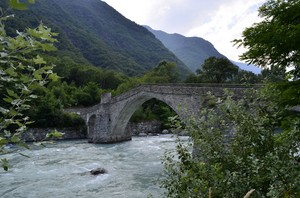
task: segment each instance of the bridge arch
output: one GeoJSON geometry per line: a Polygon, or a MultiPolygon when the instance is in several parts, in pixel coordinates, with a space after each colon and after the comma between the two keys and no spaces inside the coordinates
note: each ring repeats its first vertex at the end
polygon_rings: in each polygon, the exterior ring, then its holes
{"type": "MultiPolygon", "coordinates": [[[[115,132],[115,135],[118,136],[128,133],[125,130],[128,123],[130,119],[136,110],[143,104],[148,101],[152,99],[156,99],[163,102],[167,105],[178,115],[181,120],[183,120],[184,116],[180,110],[180,108],[178,104],[173,102],[166,97],[162,95],[158,94],[153,95],[146,92],[133,98],[126,103],[120,111],[117,117],[116,118],[114,126],[112,131],[115,132]]],[[[131,134],[126,134],[129,135],[131,134]]]]}

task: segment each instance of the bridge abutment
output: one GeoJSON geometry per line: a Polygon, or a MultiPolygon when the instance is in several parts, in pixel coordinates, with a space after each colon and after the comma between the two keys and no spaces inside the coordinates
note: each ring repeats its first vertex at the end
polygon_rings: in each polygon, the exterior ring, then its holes
{"type": "Polygon", "coordinates": [[[129,135],[125,133],[121,135],[117,134],[112,131],[113,127],[111,116],[110,114],[100,114],[96,117],[95,121],[95,125],[90,128],[95,127],[91,130],[93,131],[89,131],[89,142],[92,143],[101,143],[105,144],[110,143],[114,143],[131,140],[131,135],[129,135]]]}
{"type": "Polygon", "coordinates": [[[102,144],[110,143],[114,143],[131,140],[131,134],[123,133],[117,133],[113,131],[115,125],[114,112],[112,112],[111,105],[111,93],[106,93],[101,97],[101,101],[100,105],[96,111],[94,119],[92,115],[89,122],[88,123],[88,142],[93,143],[104,143],[102,144]]]}

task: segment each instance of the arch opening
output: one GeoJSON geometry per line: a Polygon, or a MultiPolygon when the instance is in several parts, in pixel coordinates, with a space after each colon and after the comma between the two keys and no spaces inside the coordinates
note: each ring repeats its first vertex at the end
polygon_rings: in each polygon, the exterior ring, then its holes
{"type": "Polygon", "coordinates": [[[165,129],[169,131],[172,127],[171,123],[167,121],[169,117],[175,117],[179,118],[180,117],[173,105],[162,99],[154,97],[142,96],[144,97],[139,97],[127,104],[120,113],[119,117],[114,129],[115,132],[130,135],[130,136],[140,134],[140,133],[144,135],[149,134],[154,134],[161,133],[165,129]],[[142,131],[135,131],[139,128],[143,128],[142,131]],[[138,126],[137,126],[139,122],[144,122],[144,124],[142,123],[138,126]],[[134,131],[133,127],[137,128],[134,131]],[[152,124],[154,126],[148,126],[152,124]]]}
{"type": "Polygon", "coordinates": [[[170,119],[168,118],[178,116],[176,112],[169,106],[165,103],[157,99],[153,98],[149,100],[148,100],[138,107],[129,120],[129,121],[125,130],[130,130],[132,135],[147,134],[153,135],[155,134],[162,133],[163,130],[166,134],[166,132],[172,128],[172,123],[170,123],[170,119]]]}

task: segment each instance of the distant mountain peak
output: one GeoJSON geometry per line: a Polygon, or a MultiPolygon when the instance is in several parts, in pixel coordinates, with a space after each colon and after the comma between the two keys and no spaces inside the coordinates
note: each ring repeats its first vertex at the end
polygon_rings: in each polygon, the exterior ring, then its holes
{"type": "MultiPolygon", "coordinates": [[[[157,39],[158,39],[172,52],[183,62],[194,72],[199,69],[206,59],[212,56],[217,57],[226,57],[217,51],[213,44],[206,40],[200,37],[186,37],[180,34],[176,33],[167,33],[161,30],[155,30],[148,26],[143,26],[155,35],[157,39]]],[[[243,70],[251,71],[256,74],[260,73],[260,69],[252,65],[248,65],[244,63],[239,62],[231,61],[233,63],[243,70]]]]}
{"type": "Polygon", "coordinates": [[[208,41],[202,38],[198,37],[186,37],[177,33],[169,34],[160,30],[154,30],[148,26],[144,26],[151,32],[172,52],[190,68],[194,73],[204,62],[204,60],[212,56],[219,57],[225,57],[216,50],[213,45],[208,41]]]}

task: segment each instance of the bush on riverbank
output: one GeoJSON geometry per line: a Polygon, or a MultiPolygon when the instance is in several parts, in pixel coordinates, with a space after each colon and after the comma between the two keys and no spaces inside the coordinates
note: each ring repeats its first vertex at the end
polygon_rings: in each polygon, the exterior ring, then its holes
{"type": "Polygon", "coordinates": [[[202,109],[199,119],[190,119],[186,128],[193,140],[194,150],[193,155],[187,147],[180,143],[177,146],[177,151],[178,159],[174,158],[174,153],[167,154],[163,162],[165,167],[165,177],[162,182],[162,187],[167,188],[166,197],[216,197],[243,197],[251,188],[256,190],[251,194],[256,197],[299,197],[300,193],[299,167],[300,161],[299,151],[300,133],[300,112],[291,112],[286,108],[279,105],[278,100],[280,93],[272,86],[270,89],[259,91],[254,90],[246,95],[242,100],[236,101],[232,99],[231,95],[217,103],[215,107],[202,109]]]}

